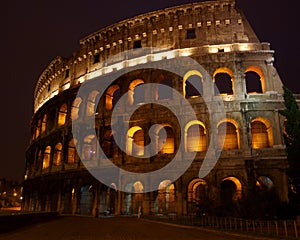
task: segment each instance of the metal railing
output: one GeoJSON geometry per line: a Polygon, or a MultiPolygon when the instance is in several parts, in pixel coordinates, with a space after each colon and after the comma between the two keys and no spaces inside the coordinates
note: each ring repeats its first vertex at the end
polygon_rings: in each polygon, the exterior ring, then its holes
{"type": "Polygon", "coordinates": [[[197,226],[207,228],[214,228],[222,230],[256,234],[268,236],[283,237],[290,239],[298,239],[300,230],[300,227],[295,220],[253,220],[237,218],[225,217],[218,217],[205,215],[199,216],[188,216],[166,215],[154,215],[145,217],[145,218],[153,220],[192,226],[197,226]]]}

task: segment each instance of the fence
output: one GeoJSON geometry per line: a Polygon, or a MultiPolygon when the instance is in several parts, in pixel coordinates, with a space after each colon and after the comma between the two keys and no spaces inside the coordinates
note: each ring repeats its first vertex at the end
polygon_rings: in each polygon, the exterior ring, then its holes
{"type": "Polygon", "coordinates": [[[298,234],[300,229],[295,220],[250,220],[237,218],[209,216],[205,215],[201,216],[182,216],[170,215],[166,216],[162,215],[158,215],[149,217],[150,219],[186,225],[203,227],[210,228],[215,228],[230,231],[235,231],[249,233],[280,237],[284,237],[290,239],[297,239],[299,235],[298,234]]]}

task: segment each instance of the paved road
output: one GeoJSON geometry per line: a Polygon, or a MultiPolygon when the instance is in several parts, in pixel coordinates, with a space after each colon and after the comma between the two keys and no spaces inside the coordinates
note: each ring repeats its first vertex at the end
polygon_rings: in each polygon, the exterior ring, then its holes
{"type": "Polygon", "coordinates": [[[222,232],[206,230],[202,230],[198,228],[188,227],[184,227],[153,222],[141,219],[125,217],[103,218],[79,217],[63,217],[48,222],[44,222],[18,229],[16,231],[3,234],[0,234],[0,239],[3,240],[59,240],[235,240],[264,239],[261,238],[237,235],[232,235],[222,232]]]}

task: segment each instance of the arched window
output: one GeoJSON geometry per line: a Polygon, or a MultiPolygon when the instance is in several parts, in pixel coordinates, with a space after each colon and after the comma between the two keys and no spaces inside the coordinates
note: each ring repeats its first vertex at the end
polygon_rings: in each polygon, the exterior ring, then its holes
{"type": "Polygon", "coordinates": [[[50,164],[51,148],[51,146],[47,146],[44,152],[43,161],[43,169],[49,168],[50,164]]]}
{"type": "Polygon", "coordinates": [[[59,110],[58,117],[58,126],[61,126],[65,124],[66,123],[67,111],[67,106],[66,104],[62,104],[59,110]]]}
{"type": "Polygon", "coordinates": [[[173,83],[172,79],[170,79],[166,78],[162,80],[158,83],[169,87],[166,91],[166,89],[161,87],[162,86],[158,86],[157,93],[158,97],[156,98],[159,100],[168,99],[172,99],[173,97],[173,83]]]}
{"type": "Polygon", "coordinates": [[[133,154],[140,156],[143,156],[144,154],[144,135],[143,130],[139,130],[135,132],[133,136],[133,143],[135,143],[135,145],[133,145],[133,154]]]}
{"type": "Polygon", "coordinates": [[[55,149],[55,150],[53,158],[53,165],[57,166],[61,164],[62,158],[62,145],[63,144],[60,143],[56,144],[55,149]]]}
{"type": "Polygon", "coordinates": [[[127,140],[126,151],[128,155],[143,156],[144,154],[144,133],[141,127],[136,126],[129,129],[127,135],[127,140]],[[134,143],[136,144],[133,144],[134,143]]]}
{"type": "Polygon", "coordinates": [[[253,66],[251,66],[247,68],[245,72],[246,88],[248,94],[257,93],[264,93],[265,91],[265,80],[264,75],[261,69],[257,67],[253,66]]]}
{"type": "Polygon", "coordinates": [[[206,181],[202,179],[198,178],[196,178],[191,181],[188,186],[188,213],[194,214],[198,212],[207,213],[208,210],[207,207],[209,201],[208,192],[208,187],[206,181]]]}
{"type": "Polygon", "coordinates": [[[140,79],[135,79],[137,80],[132,81],[129,86],[129,90],[128,95],[129,99],[128,99],[130,104],[138,104],[144,102],[145,97],[145,93],[144,88],[137,88],[139,85],[144,84],[144,81],[140,79]]]}
{"type": "Polygon", "coordinates": [[[95,105],[96,99],[99,93],[97,90],[93,90],[89,95],[87,100],[86,109],[86,116],[91,116],[97,112],[96,110],[95,112],[95,105]]]}
{"type": "Polygon", "coordinates": [[[108,110],[112,110],[120,98],[121,95],[119,86],[117,85],[111,85],[106,92],[106,109],[108,110]]]}
{"type": "Polygon", "coordinates": [[[36,126],[35,127],[35,139],[39,137],[40,136],[42,121],[40,120],[38,120],[38,122],[36,126]]]}
{"type": "Polygon", "coordinates": [[[68,144],[68,163],[74,163],[78,162],[78,156],[76,148],[76,144],[77,140],[75,139],[71,139],[68,144]]]}
{"type": "Polygon", "coordinates": [[[162,149],[160,151],[161,154],[170,154],[174,153],[174,133],[172,128],[168,126],[164,126],[166,127],[161,128],[159,132],[158,133],[158,149],[162,149]],[[167,135],[165,139],[163,138],[164,134],[163,135],[165,129],[167,135]]]}
{"type": "Polygon", "coordinates": [[[36,169],[37,171],[41,169],[43,161],[43,151],[41,150],[39,150],[36,163],[36,169]]]}
{"type": "Polygon", "coordinates": [[[73,101],[71,109],[71,119],[74,120],[78,119],[79,117],[79,113],[80,105],[82,101],[83,100],[79,97],[78,97],[73,101]]]}
{"type": "Polygon", "coordinates": [[[252,147],[252,148],[256,149],[261,148],[268,148],[273,146],[273,137],[271,124],[265,119],[259,118],[255,119],[251,122],[252,147]]]}
{"type": "Polygon", "coordinates": [[[111,129],[107,130],[106,129],[105,134],[102,143],[102,147],[103,151],[108,158],[111,158],[115,156],[117,157],[118,153],[118,147],[114,140],[113,133],[111,129]]]}
{"type": "Polygon", "coordinates": [[[46,132],[47,124],[47,116],[45,113],[42,120],[41,132],[42,134],[46,132]]]}
{"type": "Polygon", "coordinates": [[[231,95],[234,93],[233,82],[233,74],[231,70],[227,68],[218,68],[213,75],[213,79],[215,84],[215,95],[219,95],[217,94],[224,95],[231,95]]]}
{"type": "Polygon", "coordinates": [[[97,139],[96,139],[95,135],[92,134],[87,136],[84,139],[84,141],[82,149],[82,160],[88,161],[89,160],[95,160],[96,154],[96,143],[97,139]]]}
{"type": "Polygon", "coordinates": [[[257,179],[256,186],[259,190],[261,190],[270,191],[273,187],[274,189],[274,184],[270,178],[265,176],[261,176],[257,179]]]}
{"type": "Polygon", "coordinates": [[[190,123],[193,125],[187,125],[186,136],[186,140],[185,142],[186,146],[185,148],[187,152],[198,152],[205,151],[207,147],[206,142],[206,129],[205,129],[203,124],[201,123],[190,123]]]}
{"type": "Polygon", "coordinates": [[[239,149],[238,131],[237,130],[236,126],[233,123],[224,121],[226,122],[224,122],[220,123],[218,127],[218,135],[217,133],[218,147],[220,149],[222,149],[223,138],[224,139],[224,143],[223,148],[225,150],[235,149],[239,149]]]}
{"type": "Polygon", "coordinates": [[[134,184],[130,183],[126,185],[126,187],[127,193],[125,193],[125,197],[124,201],[125,201],[124,209],[124,213],[127,214],[136,214],[140,211],[138,210],[142,210],[143,202],[143,189],[144,189],[143,185],[140,181],[136,181],[134,184]]]}
{"type": "Polygon", "coordinates": [[[196,75],[193,75],[189,77],[185,83],[185,86],[186,98],[196,98],[202,95],[203,95],[203,88],[202,79],[201,77],[196,75]],[[194,87],[195,86],[197,87],[194,87]]]}
{"type": "Polygon", "coordinates": [[[156,213],[168,213],[175,212],[175,188],[174,184],[172,184],[170,180],[164,180],[159,184],[158,189],[157,202],[156,204],[157,206],[155,210],[156,213]]]}
{"type": "Polygon", "coordinates": [[[228,177],[224,179],[223,180],[221,184],[221,200],[224,205],[228,205],[235,201],[242,198],[242,186],[239,180],[235,177],[228,177]]]}

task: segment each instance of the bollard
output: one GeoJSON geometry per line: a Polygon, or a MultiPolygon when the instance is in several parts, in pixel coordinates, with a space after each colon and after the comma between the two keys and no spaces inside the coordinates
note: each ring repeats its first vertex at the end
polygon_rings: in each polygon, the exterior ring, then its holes
{"type": "Polygon", "coordinates": [[[278,226],[278,222],[276,221],[275,221],[276,235],[277,236],[279,236],[278,226]]]}

